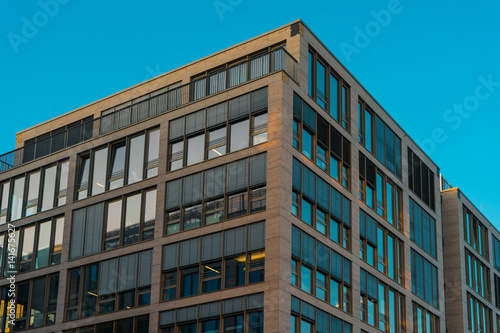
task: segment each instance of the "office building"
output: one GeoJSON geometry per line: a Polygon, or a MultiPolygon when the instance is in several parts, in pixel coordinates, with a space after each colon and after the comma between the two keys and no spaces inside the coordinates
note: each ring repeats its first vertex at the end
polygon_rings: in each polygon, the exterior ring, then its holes
{"type": "MultiPolygon", "coordinates": [[[[3,248],[1,263],[1,332],[24,331],[73,333],[150,332],[389,332],[445,332],[449,319],[446,310],[442,207],[440,196],[440,170],[433,162],[321,42],[303,22],[298,20],[18,133],[15,151],[0,156],[0,243],[3,248]],[[16,271],[15,327],[7,326],[9,305],[10,271],[16,271]],[[8,252],[11,237],[18,253],[8,252]],[[13,237],[8,226],[15,226],[13,237]]],[[[473,289],[470,294],[484,303],[473,289]]]]}

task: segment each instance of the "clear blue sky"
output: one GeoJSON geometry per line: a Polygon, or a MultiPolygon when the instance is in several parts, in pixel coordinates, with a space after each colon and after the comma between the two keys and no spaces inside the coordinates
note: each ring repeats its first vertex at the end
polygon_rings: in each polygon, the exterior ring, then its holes
{"type": "Polygon", "coordinates": [[[16,132],[44,121],[197,59],[300,18],[310,27],[407,132],[415,140],[426,143],[428,153],[452,184],[457,187],[500,229],[500,195],[494,183],[499,170],[500,78],[500,2],[491,0],[476,2],[462,0],[340,1],[271,1],[251,0],[161,1],[146,0],[142,2],[122,1],[42,0],[38,1],[3,1],[0,5],[0,100],[1,115],[0,154],[14,149],[16,132]],[[380,11],[388,9],[391,16],[378,15],[379,24],[375,18],[380,11]],[[368,37],[362,38],[359,31],[368,31],[368,37]]]}

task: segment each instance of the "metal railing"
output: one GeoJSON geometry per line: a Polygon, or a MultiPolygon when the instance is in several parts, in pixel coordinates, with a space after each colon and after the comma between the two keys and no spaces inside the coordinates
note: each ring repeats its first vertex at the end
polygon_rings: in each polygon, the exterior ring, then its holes
{"type": "Polygon", "coordinates": [[[269,52],[265,53],[248,60],[200,78],[183,85],[158,94],[153,93],[137,98],[138,101],[120,109],[102,115],[101,120],[100,135],[105,134],[127,126],[186,105],[201,99],[259,78],[279,71],[283,71],[289,75],[294,81],[298,82],[298,63],[283,47],[269,52]]]}
{"type": "Polygon", "coordinates": [[[201,99],[279,71],[283,71],[296,82],[298,82],[298,62],[283,48],[279,48],[200,78],[183,85],[164,92],[158,93],[153,92],[135,99],[131,105],[109,112],[104,111],[101,117],[55,133],[53,131],[47,138],[39,139],[35,142],[26,144],[20,148],[4,154],[0,155],[0,173],[72,146],[125,127],[141,121],[173,110],[201,99]]]}
{"type": "Polygon", "coordinates": [[[97,119],[86,121],[80,124],[66,128],[65,130],[51,132],[47,134],[47,137],[26,144],[22,147],[7,153],[0,155],[0,173],[8,170],[12,168],[32,161],[64,149],[73,146],[91,139],[99,134],[94,130],[99,128],[100,118],[97,119]]]}
{"type": "Polygon", "coordinates": [[[441,191],[442,191],[453,188],[453,186],[444,178],[442,174],[440,174],[441,182],[441,191]]]}

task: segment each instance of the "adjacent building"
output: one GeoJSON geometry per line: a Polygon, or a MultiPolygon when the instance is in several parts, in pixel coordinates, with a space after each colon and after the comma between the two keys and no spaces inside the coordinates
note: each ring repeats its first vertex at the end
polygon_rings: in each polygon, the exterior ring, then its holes
{"type": "Polygon", "coordinates": [[[453,188],[445,185],[441,195],[442,199],[442,215],[443,227],[446,232],[443,236],[445,262],[444,260],[446,293],[446,318],[448,330],[454,332],[500,332],[500,233],[492,225],[458,188],[453,188]]]}
{"type": "Polygon", "coordinates": [[[498,232],[455,190],[440,191],[440,170],[433,162],[320,41],[303,22],[299,20],[169,72],[19,133],[15,151],[0,156],[0,332],[24,331],[77,333],[148,332],[309,332],[431,332],[457,332],[473,327],[472,332],[493,332],[496,319],[492,306],[495,263],[493,254],[498,232]],[[479,244],[470,243],[462,226],[466,212],[492,235],[481,233],[479,244]],[[472,258],[492,277],[488,284],[466,274],[466,258],[472,258]],[[467,320],[463,317],[469,303],[486,315],[490,331],[473,316],[467,320]],[[446,292],[453,282],[458,289],[451,300],[446,292]],[[10,276],[15,274],[15,297],[11,296],[10,276]],[[16,325],[8,326],[10,312],[16,325]]]}

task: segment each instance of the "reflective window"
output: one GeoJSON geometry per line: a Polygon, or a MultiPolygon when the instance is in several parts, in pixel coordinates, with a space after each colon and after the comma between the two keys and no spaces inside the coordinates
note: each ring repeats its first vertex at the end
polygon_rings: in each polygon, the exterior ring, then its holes
{"type": "Polygon", "coordinates": [[[35,225],[27,228],[23,228],[23,239],[19,269],[20,273],[31,269],[32,265],[34,251],[35,233],[35,225]]]}
{"type": "Polygon", "coordinates": [[[174,143],[170,145],[171,149],[170,158],[170,166],[169,170],[172,171],[182,168],[183,164],[184,145],[183,141],[175,143],[174,143]]]}
{"type": "Polygon", "coordinates": [[[150,132],[149,131],[148,144],[147,169],[146,178],[150,178],[158,175],[158,166],[159,150],[160,130],[158,129],[150,132]]]}
{"type": "Polygon", "coordinates": [[[239,286],[245,285],[245,276],[246,256],[242,254],[242,256],[226,260],[226,271],[225,288],[229,288],[239,286]]]}
{"type": "Polygon", "coordinates": [[[39,234],[37,254],[35,266],[35,269],[49,265],[50,247],[51,233],[52,223],[51,221],[47,221],[40,224],[39,229],[39,234]]]}
{"type": "Polygon", "coordinates": [[[267,113],[266,113],[256,116],[253,117],[253,123],[252,140],[252,144],[255,145],[262,143],[267,142],[268,136],[267,130],[268,124],[268,117],[267,113]]]}
{"type": "Polygon", "coordinates": [[[93,176],[92,195],[96,195],[104,192],[105,190],[106,179],[107,161],[107,156],[108,150],[109,149],[105,148],[94,152],[94,163],[93,176]]]}
{"type": "Polygon", "coordinates": [[[316,64],[317,66],[317,71],[316,75],[317,79],[316,84],[316,89],[317,87],[316,94],[317,98],[316,99],[317,103],[324,109],[326,109],[326,73],[325,66],[319,61],[318,60],[316,64]]]}
{"type": "MultiPolygon", "coordinates": [[[[145,139],[145,135],[141,135],[131,139],[130,142],[129,165],[128,178],[128,185],[139,181],[143,179],[144,167],[143,160],[138,156],[144,156],[145,139]]],[[[151,133],[160,132],[157,130],[151,133]]],[[[153,145],[153,149],[158,148],[153,145]]],[[[153,156],[156,153],[152,152],[153,156]]]]}
{"type": "Polygon", "coordinates": [[[187,166],[192,165],[203,161],[204,152],[204,135],[200,135],[188,139],[187,142],[187,166]]]}
{"type": "Polygon", "coordinates": [[[310,269],[306,266],[302,266],[301,269],[301,289],[306,292],[308,293],[312,293],[312,278],[311,269],[310,269]]]}
{"type": "Polygon", "coordinates": [[[6,223],[7,219],[7,215],[9,198],[10,183],[8,182],[4,182],[6,183],[0,184],[0,225],[6,223]]]}
{"type": "Polygon", "coordinates": [[[13,221],[21,218],[22,216],[23,202],[23,198],[25,182],[25,177],[22,177],[15,180],[14,181],[14,188],[12,196],[11,205],[11,221],[13,221]]]}
{"type": "Polygon", "coordinates": [[[85,199],[87,196],[87,192],[89,185],[89,179],[90,161],[90,157],[86,156],[80,158],[79,167],[80,168],[77,186],[77,200],[85,199]]]}
{"type": "Polygon", "coordinates": [[[304,128],[302,132],[302,152],[307,158],[312,159],[313,146],[312,145],[312,135],[309,131],[304,128]]]}
{"type": "Polygon", "coordinates": [[[210,159],[221,156],[226,154],[226,128],[225,127],[209,132],[208,153],[208,159],[210,159]]]}
{"type": "MultiPolygon", "coordinates": [[[[44,170],[44,184],[43,189],[42,206],[41,211],[45,211],[54,207],[54,199],[56,184],[57,170],[57,166],[53,166],[48,168],[44,170]]],[[[66,176],[66,182],[67,180],[67,174],[66,176]]]]}
{"type": "MultiPolygon", "coordinates": [[[[66,203],[68,180],[69,162],[65,162],[60,164],[60,170],[59,185],[57,198],[57,202],[56,204],[58,207],[66,204],[66,203]]],[[[44,210],[43,205],[43,200],[42,203],[42,210],[44,210]]]]}
{"type": "Polygon", "coordinates": [[[181,274],[181,297],[185,297],[189,296],[196,295],[198,294],[199,272],[198,268],[194,269],[187,269],[182,271],[181,274]]]}
{"type": "Polygon", "coordinates": [[[125,164],[125,156],[126,148],[124,143],[112,147],[111,162],[111,175],[109,179],[109,188],[110,190],[118,188],[123,186],[124,182],[125,164]]]}
{"type": "Polygon", "coordinates": [[[248,135],[249,131],[249,120],[245,120],[231,125],[230,151],[232,152],[246,148],[249,146],[249,139],[248,135]]]}
{"type": "Polygon", "coordinates": [[[107,250],[119,247],[120,243],[121,216],[122,210],[122,200],[120,200],[109,202],[107,206],[107,215],[105,236],[104,243],[104,250],[107,250]]]}
{"type": "Polygon", "coordinates": [[[127,197],[126,204],[125,222],[125,226],[123,240],[124,245],[135,243],[139,241],[139,228],[141,217],[140,218],[141,210],[141,194],[131,196],[127,197]]]}
{"type": "MultiPolygon", "coordinates": [[[[38,197],[40,182],[40,172],[36,172],[28,175],[28,189],[26,206],[25,211],[25,216],[29,216],[37,213],[39,201],[38,197]]],[[[52,192],[50,199],[54,200],[54,195],[52,192]]]]}

